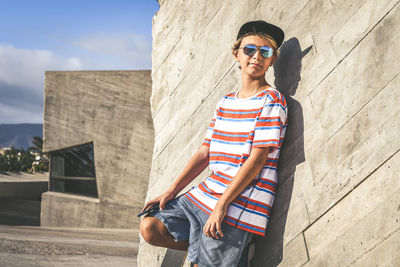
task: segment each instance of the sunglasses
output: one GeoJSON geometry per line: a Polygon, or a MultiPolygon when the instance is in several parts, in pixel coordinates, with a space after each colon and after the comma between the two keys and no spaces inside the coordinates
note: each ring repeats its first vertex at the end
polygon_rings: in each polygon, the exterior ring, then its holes
{"type": "Polygon", "coordinates": [[[239,49],[243,49],[243,53],[248,56],[251,56],[256,53],[256,52],[259,48],[261,54],[264,58],[268,58],[272,56],[273,54],[273,48],[266,46],[257,46],[249,44],[242,47],[239,47],[239,49]]]}

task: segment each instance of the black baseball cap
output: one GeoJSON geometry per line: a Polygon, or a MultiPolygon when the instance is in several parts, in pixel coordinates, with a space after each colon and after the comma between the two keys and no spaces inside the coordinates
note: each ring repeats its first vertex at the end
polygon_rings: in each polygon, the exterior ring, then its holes
{"type": "Polygon", "coordinates": [[[255,21],[249,21],[242,25],[239,31],[237,36],[237,40],[242,36],[248,33],[262,33],[266,34],[270,36],[276,41],[278,48],[280,47],[284,39],[284,33],[282,29],[275,25],[274,25],[262,20],[259,20],[255,21]]]}

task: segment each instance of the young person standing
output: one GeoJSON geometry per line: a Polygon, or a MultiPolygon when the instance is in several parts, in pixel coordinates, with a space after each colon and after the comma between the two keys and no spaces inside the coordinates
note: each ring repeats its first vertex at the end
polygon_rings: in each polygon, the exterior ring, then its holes
{"type": "Polygon", "coordinates": [[[205,138],[200,148],[191,158],[179,176],[166,192],[145,204],[143,211],[159,203],[160,210],[151,213],[141,221],[140,232],[143,238],[152,245],[188,251],[187,259],[198,266],[236,266],[243,250],[253,234],[264,235],[278,184],[278,159],[287,124],[287,106],[285,98],[280,92],[270,86],[265,79],[266,72],[276,60],[279,54],[278,49],[284,38],[284,32],[278,27],[261,20],[244,23],[240,29],[232,52],[235,59],[240,65],[242,82],[240,90],[224,96],[218,103],[205,138]],[[204,170],[208,165],[212,173],[205,180],[178,198],[175,198],[178,193],[204,170]]]}

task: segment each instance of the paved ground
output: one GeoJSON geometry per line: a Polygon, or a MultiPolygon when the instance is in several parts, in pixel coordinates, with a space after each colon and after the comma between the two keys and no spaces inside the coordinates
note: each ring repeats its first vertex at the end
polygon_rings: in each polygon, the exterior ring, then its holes
{"type": "Polygon", "coordinates": [[[137,230],[97,229],[50,228],[46,228],[27,226],[12,226],[0,225],[0,267],[7,266],[13,267],[16,266],[122,266],[136,266],[136,258],[139,242],[138,234],[137,230]]]}
{"type": "Polygon", "coordinates": [[[0,267],[61,266],[93,266],[100,267],[115,266],[120,267],[137,266],[136,261],[139,239],[137,230],[64,228],[40,227],[40,190],[26,200],[24,192],[20,193],[19,190],[32,188],[33,183],[48,181],[48,174],[27,174],[23,173],[17,174],[0,172],[0,209],[0,267]],[[18,184],[10,188],[10,182],[18,184]],[[14,190],[15,194],[8,190],[14,190]]]}
{"type": "Polygon", "coordinates": [[[4,172],[0,171],[0,182],[11,182],[18,181],[22,182],[27,181],[48,181],[49,179],[49,175],[46,171],[46,173],[36,173],[32,174],[23,172],[14,173],[10,172],[4,172]]]}

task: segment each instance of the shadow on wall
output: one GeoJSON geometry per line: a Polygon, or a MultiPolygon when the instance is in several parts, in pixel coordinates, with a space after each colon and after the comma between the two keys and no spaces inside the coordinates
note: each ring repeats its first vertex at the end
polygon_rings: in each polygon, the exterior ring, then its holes
{"type": "Polygon", "coordinates": [[[282,261],[283,255],[283,246],[284,234],[289,206],[290,206],[294,181],[296,166],[305,161],[304,146],[304,131],[303,112],[300,103],[291,97],[295,95],[299,82],[301,79],[302,58],[311,50],[311,46],[302,51],[299,42],[297,38],[292,38],[282,44],[280,49],[281,53],[274,65],[275,81],[275,85],[278,90],[285,95],[288,105],[288,125],[286,134],[281,153],[279,164],[279,185],[269,224],[264,238],[256,236],[253,241],[255,245],[254,255],[251,262],[251,266],[276,266],[282,261]]]}

